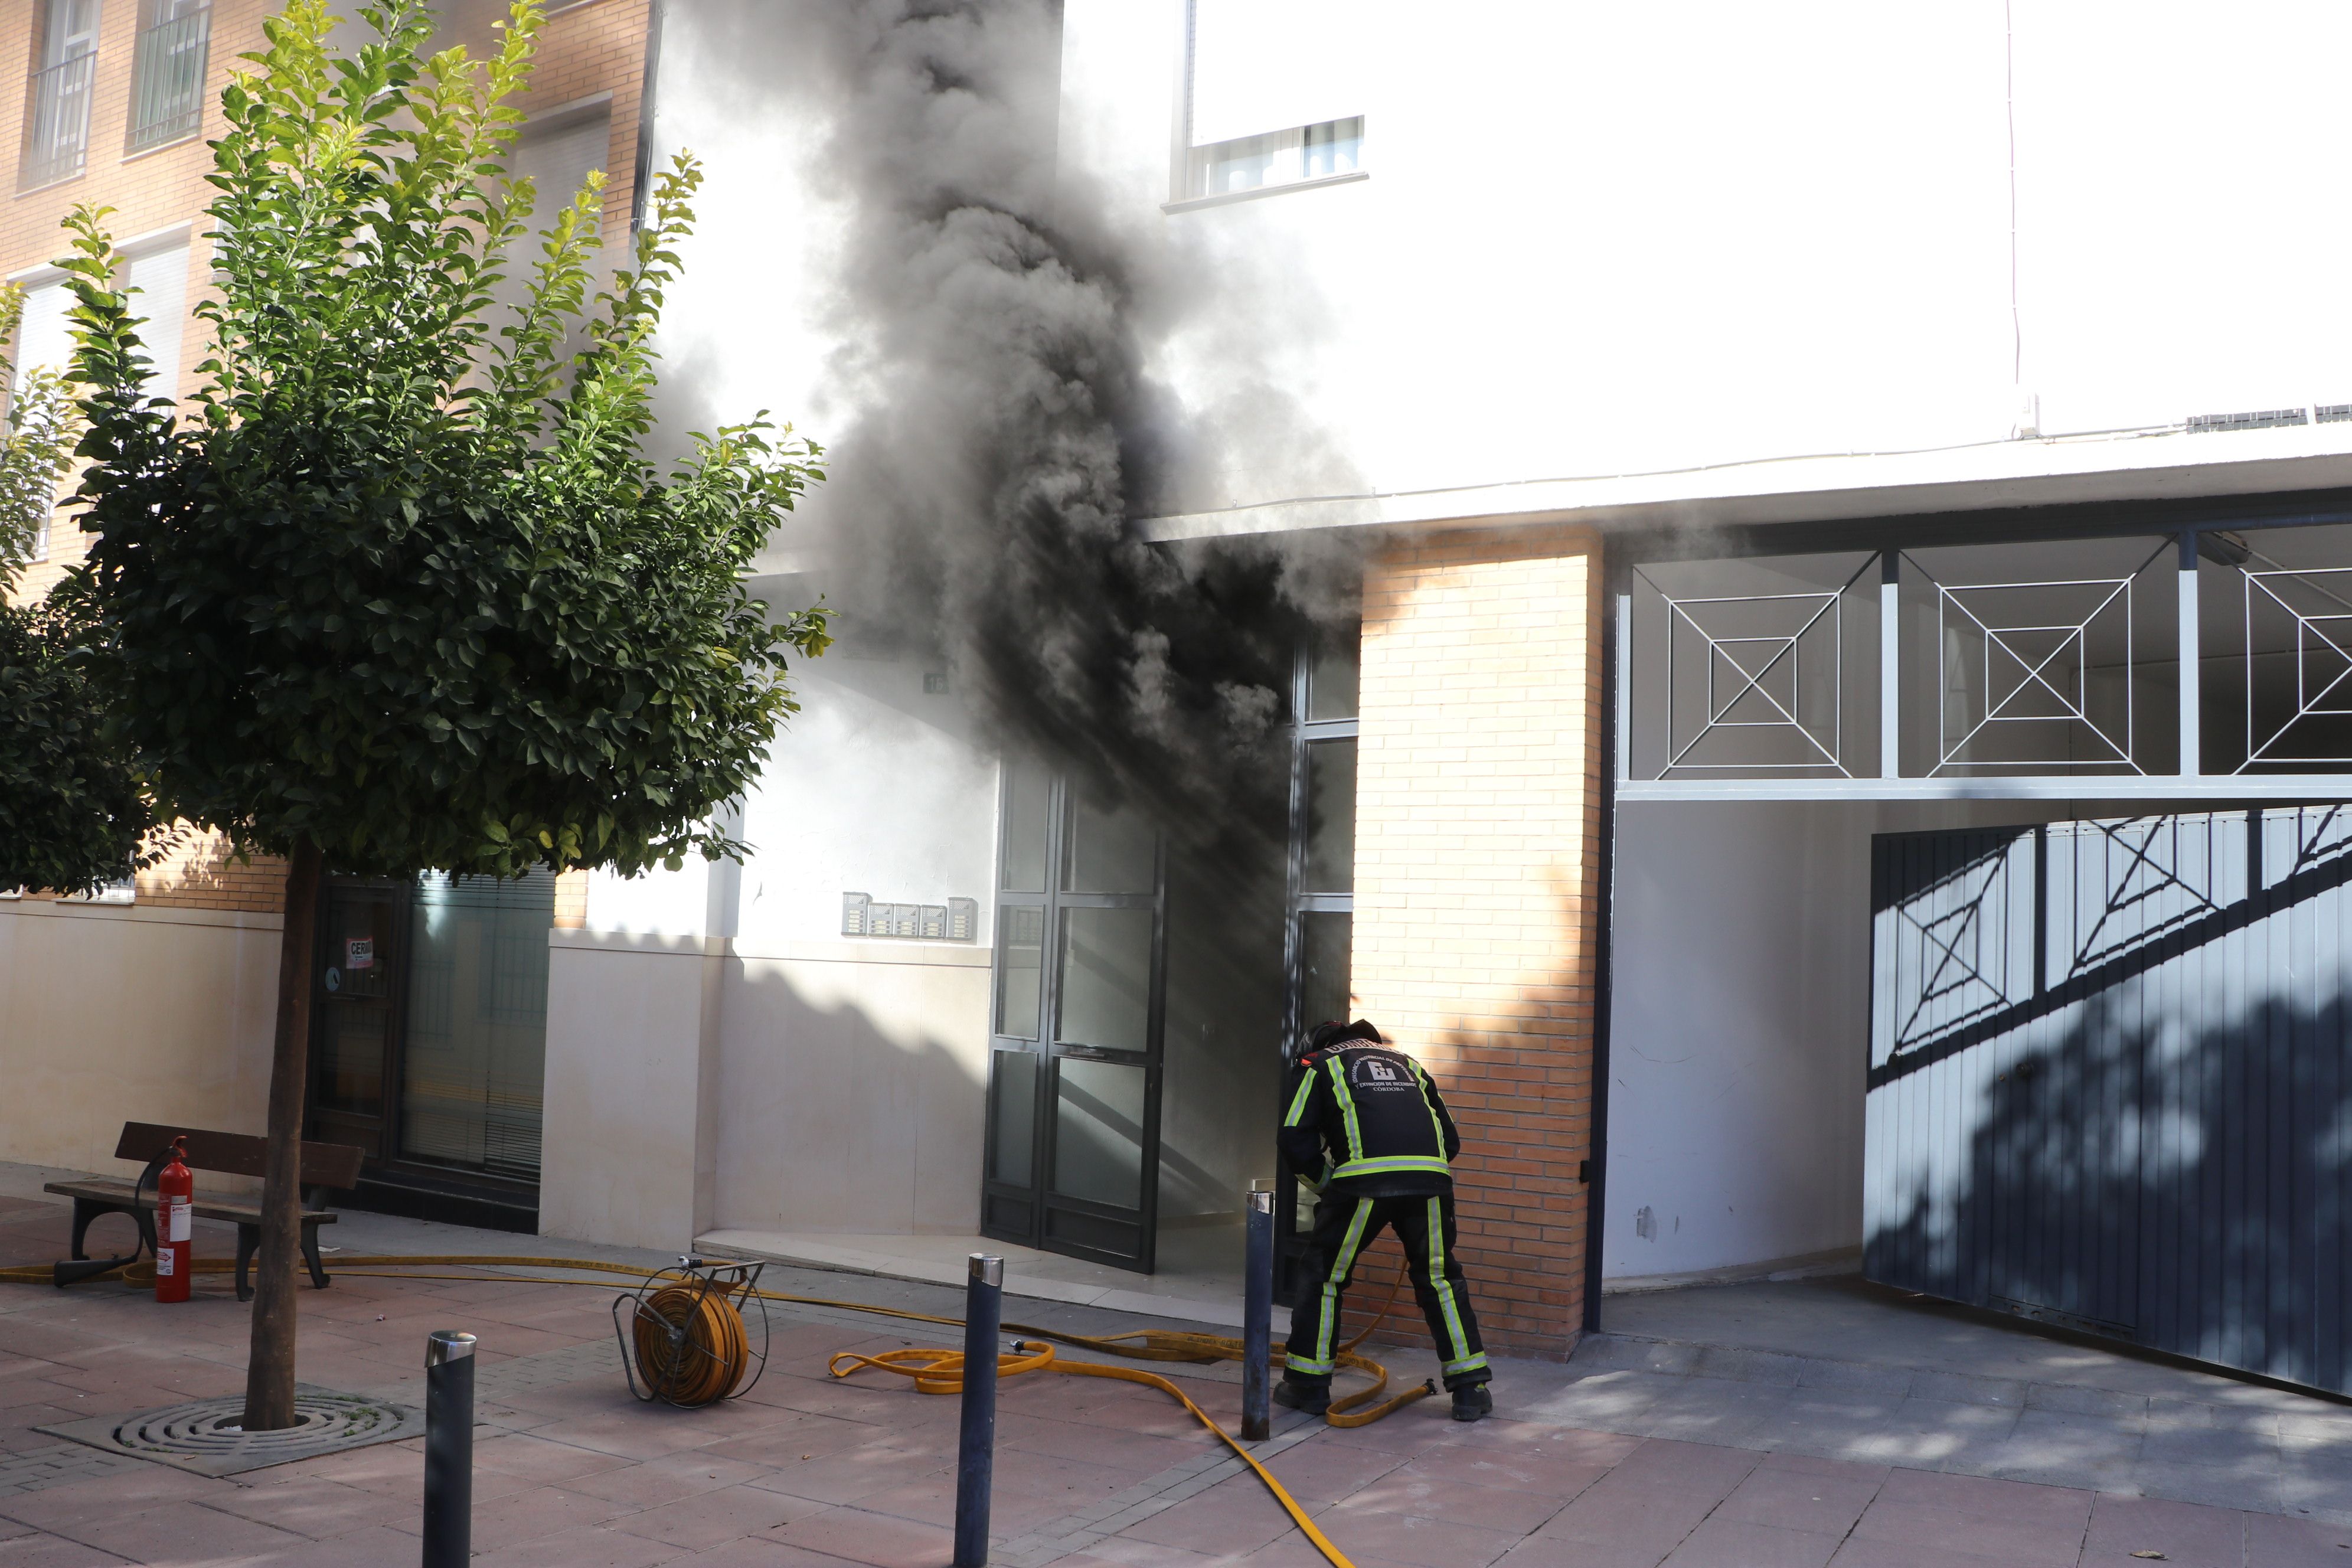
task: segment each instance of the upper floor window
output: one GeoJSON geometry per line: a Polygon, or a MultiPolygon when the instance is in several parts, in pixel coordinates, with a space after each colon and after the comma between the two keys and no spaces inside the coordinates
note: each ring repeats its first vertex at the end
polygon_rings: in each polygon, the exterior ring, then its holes
{"type": "Polygon", "coordinates": [[[1360,173],[1364,131],[1363,75],[1357,59],[1360,16],[1339,0],[1192,0],[1188,68],[1187,139],[1178,196],[1189,200],[1242,194],[1360,173]]]}
{"type": "Polygon", "coordinates": [[[37,33],[32,56],[34,67],[28,84],[24,140],[19,168],[18,189],[31,189],[79,175],[85,164],[100,16],[100,0],[43,0],[35,9],[37,33]]]}
{"type": "Polygon", "coordinates": [[[211,20],[211,0],[142,0],[142,24],[137,41],[126,148],[133,153],[194,135],[202,123],[211,20]]]}
{"type": "MultiPolygon", "coordinates": [[[[55,406],[63,402],[67,394],[47,378],[68,369],[75,348],[69,312],[74,301],[61,276],[52,275],[47,280],[26,285],[24,305],[18,326],[9,392],[13,401],[27,395],[27,379],[46,372],[38,380],[41,395],[55,406]]],[[[37,531],[31,559],[47,561],[50,544],[50,520],[45,517],[37,531]]]]}

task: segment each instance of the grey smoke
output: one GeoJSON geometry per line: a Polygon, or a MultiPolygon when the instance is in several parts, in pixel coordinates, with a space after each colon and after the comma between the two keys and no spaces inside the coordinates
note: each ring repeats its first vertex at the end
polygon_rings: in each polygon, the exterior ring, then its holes
{"type": "Polygon", "coordinates": [[[775,0],[755,8],[761,35],[789,40],[793,89],[824,95],[831,137],[814,164],[838,182],[848,225],[837,288],[855,348],[836,366],[862,415],[832,440],[824,515],[860,569],[843,581],[849,618],[923,627],[961,670],[965,691],[1005,742],[1070,767],[1097,795],[1139,799],[1178,824],[1278,823],[1284,752],[1276,741],[1293,649],[1308,619],[1345,599],[1349,551],[1331,542],[1155,547],[1138,536],[1136,517],[1199,500],[1174,480],[1203,465],[1180,460],[1249,431],[1318,465],[1312,425],[1244,364],[1230,379],[1239,396],[1188,423],[1145,377],[1147,333],[1184,314],[1183,268],[1120,242],[1055,164],[1060,16],[1054,0],[775,0]]]}

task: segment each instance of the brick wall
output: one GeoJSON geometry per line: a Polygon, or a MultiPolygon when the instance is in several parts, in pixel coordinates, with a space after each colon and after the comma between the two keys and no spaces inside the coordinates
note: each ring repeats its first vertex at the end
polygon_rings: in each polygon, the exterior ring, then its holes
{"type": "MultiPolygon", "coordinates": [[[[126,153],[137,31],[144,6],[123,0],[102,7],[85,170],[75,178],[17,194],[26,80],[35,43],[34,6],[0,7],[0,83],[16,84],[0,98],[0,275],[18,279],[68,250],[60,225],[76,205],[110,206],[110,232],[124,242],[185,225],[190,237],[188,303],[202,300],[211,278],[203,210],[213,192],[204,181],[213,163],[208,140],[221,133],[218,95],[238,57],[261,47],[263,20],[279,8],[277,0],[213,0],[205,118],[196,133],[164,146],[126,153]]],[[[632,195],[649,0],[577,0],[554,10],[542,30],[532,90],[515,100],[527,116],[609,93],[612,129],[604,213],[607,246],[625,244],[632,195]]],[[[260,858],[248,865],[231,860],[217,836],[194,836],[137,879],[140,904],[277,913],[282,903],[283,862],[260,858]]],[[[9,592],[20,603],[39,597],[85,552],[83,537],[68,514],[54,522],[47,559],[26,569],[9,592]]],[[[493,0],[453,0],[441,43],[460,42],[480,55],[493,42],[492,26],[508,9],[493,0]]],[[[182,334],[183,394],[205,353],[200,323],[190,314],[172,326],[182,334]]],[[[584,919],[584,877],[574,902],[584,919]]],[[[570,907],[559,888],[559,918],[570,907]]]]}
{"type": "MultiPolygon", "coordinates": [[[[1590,1152],[1599,809],[1599,541],[1587,530],[1442,532],[1385,546],[1369,563],[1365,580],[1352,976],[1362,1012],[1423,1061],[1439,1080],[1465,1139],[1457,1175],[1463,1258],[1491,1348],[1517,1353],[1564,1357],[1580,1331],[1587,1197],[1577,1166],[1590,1152]]],[[[1388,1269],[1375,1260],[1366,1278],[1383,1287],[1388,1269]]]]}

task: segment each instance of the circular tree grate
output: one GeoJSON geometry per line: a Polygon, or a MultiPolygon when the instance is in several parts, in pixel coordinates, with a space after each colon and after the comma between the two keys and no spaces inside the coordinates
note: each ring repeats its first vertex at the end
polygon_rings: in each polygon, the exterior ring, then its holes
{"type": "Polygon", "coordinates": [[[383,1400],[309,1387],[297,1387],[295,1426],[276,1431],[250,1433],[242,1430],[243,1396],[225,1395],[127,1416],[97,1418],[40,1429],[109,1451],[131,1455],[210,1476],[220,1477],[422,1435],[425,1426],[420,1411],[383,1400]]]}

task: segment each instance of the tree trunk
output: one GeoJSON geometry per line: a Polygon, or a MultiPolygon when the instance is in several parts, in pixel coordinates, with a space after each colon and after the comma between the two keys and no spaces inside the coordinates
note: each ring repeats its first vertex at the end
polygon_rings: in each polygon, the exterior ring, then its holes
{"type": "Polygon", "coordinates": [[[277,1430],[293,1426],[298,1300],[296,1297],[301,1196],[300,1153],[310,1034],[311,981],[322,859],[319,847],[306,838],[295,844],[288,864],[275,1037],[268,1103],[264,1184],[243,1428],[247,1431],[277,1430]]]}

